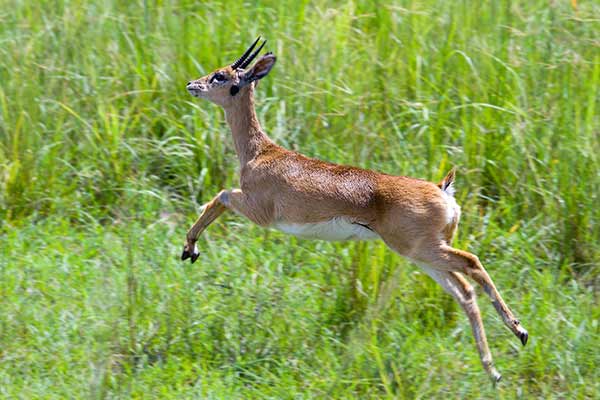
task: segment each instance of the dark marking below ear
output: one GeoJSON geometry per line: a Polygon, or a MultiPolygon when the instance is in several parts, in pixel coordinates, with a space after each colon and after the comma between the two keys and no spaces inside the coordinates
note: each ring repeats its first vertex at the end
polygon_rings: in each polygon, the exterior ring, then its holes
{"type": "Polygon", "coordinates": [[[235,96],[239,91],[240,90],[238,86],[237,85],[234,85],[230,88],[230,92],[231,96],[235,96]]]}

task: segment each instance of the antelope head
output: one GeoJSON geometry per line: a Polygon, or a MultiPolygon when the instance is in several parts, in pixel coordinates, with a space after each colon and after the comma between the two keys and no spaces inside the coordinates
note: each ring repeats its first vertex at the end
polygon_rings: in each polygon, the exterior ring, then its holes
{"type": "Polygon", "coordinates": [[[254,65],[246,69],[259,53],[265,45],[265,40],[255,51],[254,49],[260,39],[260,35],[240,58],[230,65],[220,68],[205,76],[187,83],[186,88],[191,95],[208,100],[224,108],[228,108],[236,104],[242,96],[245,91],[250,91],[254,89],[255,82],[261,79],[267,75],[275,64],[276,57],[270,52],[259,58],[254,65]]]}

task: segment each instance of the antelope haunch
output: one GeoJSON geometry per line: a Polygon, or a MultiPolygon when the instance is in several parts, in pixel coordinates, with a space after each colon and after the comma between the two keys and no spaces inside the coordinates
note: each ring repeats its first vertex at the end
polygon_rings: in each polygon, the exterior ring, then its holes
{"type": "Polygon", "coordinates": [[[495,382],[502,377],[493,366],[479,309],[475,300],[475,292],[465,275],[481,285],[506,325],[526,345],[528,334],[505,303],[477,256],[465,251],[453,248],[451,242],[459,221],[460,209],[454,198],[454,169],[438,184],[402,176],[394,176],[350,166],[342,166],[310,158],[278,146],[262,130],[254,109],[254,88],[257,81],[265,77],[275,65],[276,57],[268,52],[249,67],[265,43],[253,52],[259,37],[237,61],[187,84],[186,89],[194,96],[209,100],[223,108],[232,133],[236,151],[241,166],[240,189],[224,190],[203,206],[200,216],[188,232],[182,256],[183,260],[190,258],[192,263],[200,256],[196,243],[200,234],[218,217],[227,210],[231,210],[264,227],[270,227],[301,237],[331,240],[346,240],[381,239],[394,251],[414,262],[456,299],[466,313],[471,325],[483,367],[495,382]]]}

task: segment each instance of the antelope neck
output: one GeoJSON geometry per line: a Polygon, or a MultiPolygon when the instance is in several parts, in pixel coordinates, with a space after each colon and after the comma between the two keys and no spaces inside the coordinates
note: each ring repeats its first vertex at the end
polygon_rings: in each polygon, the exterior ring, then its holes
{"type": "Polygon", "coordinates": [[[269,141],[267,135],[263,132],[255,112],[253,91],[251,87],[245,90],[243,89],[236,95],[240,98],[230,107],[225,108],[225,113],[227,122],[231,129],[238,158],[242,166],[255,157],[258,153],[262,144],[269,141]]]}

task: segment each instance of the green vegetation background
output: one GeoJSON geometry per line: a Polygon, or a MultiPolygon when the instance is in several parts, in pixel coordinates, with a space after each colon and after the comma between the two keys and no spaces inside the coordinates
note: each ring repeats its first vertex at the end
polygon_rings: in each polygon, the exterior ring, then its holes
{"type": "Polygon", "coordinates": [[[0,398],[103,398],[304,399],[343,398],[599,398],[600,133],[599,117],[600,51],[600,4],[592,1],[425,1],[421,2],[325,1],[22,1],[0,0],[0,398]],[[479,255],[506,299],[531,334],[525,349],[503,325],[485,296],[479,296],[490,346],[504,380],[494,389],[481,368],[468,323],[456,303],[418,269],[377,243],[335,243],[304,241],[259,228],[236,216],[226,216],[210,227],[199,243],[203,254],[194,266],[178,261],[186,231],[202,204],[223,188],[237,187],[237,162],[221,109],[187,95],[184,83],[234,60],[259,33],[266,37],[279,63],[258,88],[258,112],[265,129],[279,143],[313,157],[437,181],[451,166],[458,166],[457,197],[464,210],[456,245],[479,255]]]}

